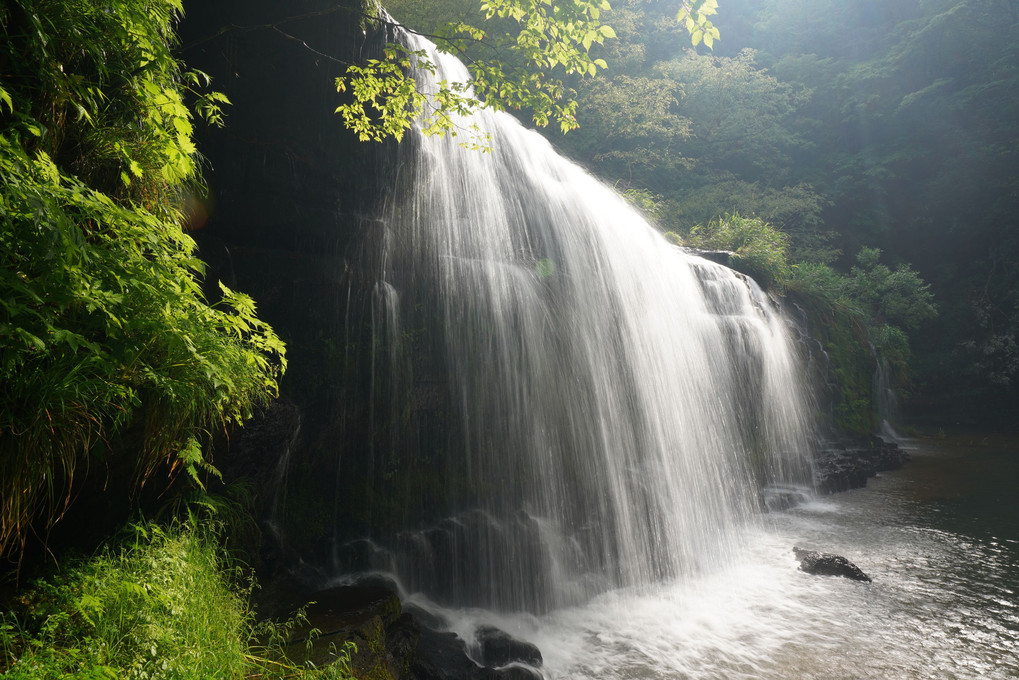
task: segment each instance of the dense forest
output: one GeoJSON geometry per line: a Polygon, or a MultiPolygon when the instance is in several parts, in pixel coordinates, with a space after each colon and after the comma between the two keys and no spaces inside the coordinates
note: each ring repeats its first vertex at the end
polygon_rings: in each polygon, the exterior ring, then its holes
{"type": "MultiPolygon", "coordinates": [[[[243,484],[224,490],[213,454],[289,386],[331,390],[312,363],[297,362],[290,384],[284,378],[291,335],[302,359],[304,337],[273,329],[256,314],[255,300],[205,274],[211,264],[188,232],[207,187],[202,175],[201,135],[230,122],[231,99],[188,63],[176,32],[187,2],[12,0],[0,3],[0,489],[0,551],[11,575],[5,599],[19,604],[0,616],[0,671],[7,677],[59,677],[62,672],[114,678],[126,667],[139,677],[294,676],[312,672],[285,659],[283,641],[301,619],[257,624],[247,574],[223,547],[251,525],[243,484]],[[160,524],[139,520],[96,560],[71,559],[59,574],[17,591],[26,548],[31,569],[46,570],[48,537],[79,500],[118,494],[99,521],[119,524],[148,497],[152,513],[177,518],[160,524]]],[[[414,30],[441,39],[473,65],[481,98],[539,127],[555,147],[622,192],[677,245],[726,253],[729,266],[751,275],[798,315],[826,358],[817,369],[828,433],[868,435],[888,416],[924,428],[1013,425],[1019,398],[1019,229],[1019,1],[1010,0],[721,0],[720,5],[619,0],[615,3],[579,3],[569,50],[504,52],[471,26],[501,27],[515,18],[507,3],[486,3],[484,12],[465,0],[393,0],[385,9],[414,30]],[[890,379],[904,412],[892,415],[874,398],[874,375],[890,379]]],[[[338,135],[373,140],[402,135],[410,122],[396,113],[425,105],[415,92],[392,90],[386,111],[360,118],[354,107],[360,66],[322,53],[279,28],[281,22],[263,25],[332,67],[339,93],[324,87],[321,101],[338,135]]],[[[455,88],[445,94],[449,111],[466,110],[471,93],[455,88]]],[[[344,22],[368,26],[374,10],[357,7],[344,22]]],[[[391,76],[403,75],[410,58],[396,48],[391,76]]],[[[453,119],[437,115],[431,133],[454,133],[453,119]]],[[[331,669],[325,677],[350,675],[349,652],[331,669]]],[[[238,29],[228,16],[208,34],[238,29]]],[[[330,341],[314,337],[331,354],[341,353],[330,341]]]]}
{"type": "Polygon", "coordinates": [[[1019,164],[1017,160],[1017,5],[1013,2],[776,2],[725,2],[716,21],[723,37],[712,50],[685,48],[666,11],[645,3],[618,3],[613,12],[619,40],[604,49],[614,66],[608,77],[580,88],[580,130],[554,139],[558,145],[633,196],[667,228],[684,236],[728,212],[761,218],[787,236],[790,286],[830,290],[834,285],[864,310],[873,344],[904,367],[908,352],[910,371],[900,373],[900,386],[913,393],[916,418],[994,414],[1008,423],[1015,409],[1017,298],[1015,221],[1019,164]]]}

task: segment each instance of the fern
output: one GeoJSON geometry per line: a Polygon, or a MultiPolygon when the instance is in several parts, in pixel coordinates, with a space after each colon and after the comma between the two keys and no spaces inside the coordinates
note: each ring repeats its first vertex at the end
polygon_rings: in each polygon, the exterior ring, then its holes
{"type": "MultiPolygon", "coordinates": [[[[214,430],[242,421],[276,394],[277,380],[286,366],[283,342],[257,316],[253,300],[228,290],[214,307],[203,299],[200,282],[203,271],[193,240],[182,230],[182,200],[199,188],[191,115],[184,102],[190,88],[206,86],[208,78],[188,70],[173,56],[174,26],[182,8],[179,0],[20,0],[0,6],[0,60],[5,66],[0,97],[0,211],[0,554],[22,547],[34,521],[44,529],[59,520],[73,496],[74,485],[130,425],[141,425],[145,438],[134,463],[138,485],[162,470],[172,475],[182,471],[200,485],[202,475],[214,473],[203,447],[214,430]]],[[[198,98],[199,111],[212,120],[220,119],[225,97],[212,93],[198,98]]]]}

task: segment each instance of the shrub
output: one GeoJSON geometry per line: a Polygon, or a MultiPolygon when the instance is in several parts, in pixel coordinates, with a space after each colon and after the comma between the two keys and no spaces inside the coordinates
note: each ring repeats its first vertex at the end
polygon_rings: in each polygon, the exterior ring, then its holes
{"type": "Polygon", "coordinates": [[[763,286],[780,291],[784,288],[790,272],[787,256],[787,237],[782,232],[758,217],[745,217],[737,213],[732,213],[710,221],[705,225],[695,227],[691,230],[688,245],[700,248],[732,251],[731,265],[735,268],[753,277],[763,286]]]}

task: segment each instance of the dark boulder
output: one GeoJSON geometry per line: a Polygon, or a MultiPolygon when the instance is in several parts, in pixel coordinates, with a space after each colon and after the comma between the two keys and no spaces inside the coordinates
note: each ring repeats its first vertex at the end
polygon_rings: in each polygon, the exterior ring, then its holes
{"type": "Polygon", "coordinates": [[[476,634],[477,646],[470,650],[467,642],[454,633],[443,630],[449,624],[442,617],[413,605],[404,610],[398,596],[396,584],[386,577],[377,576],[362,579],[356,583],[315,591],[306,590],[296,581],[277,581],[259,604],[260,613],[268,618],[289,618],[300,612],[290,633],[286,651],[294,662],[325,666],[337,660],[336,650],[344,650],[351,641],[350,662],[355,676],[386,680],[541,680],[542,653],[533,644],[520,640],[493,626],[480,626],[476,634]]]}
{"type": "Polygon", "coordinates": [[[812,496],[811,490],[806,487],[773,484],[762,489],[761,496],[762,507],[769,512],[777,512],[789,509],[803,504],[810,500],[812,496]]]}
{"type": "Polygon", "coordinates": [[[475,680],[541,680],[543,677],[539,671],[529,666],[515,664],[498,668],[481,668],[475,680]]]}
{"type": "Polygon", "coordinates": [[[813,575],[834,576],[839,576],[862,582],[871,582],[871,578],[843,556],[798,548],[794,546],[793,551],[796,557],[800,562],[800,570],[813,575]]]}
{"type": "Polygon", "coordinates": [[[466,642],[454,633],[431,629],[414,615],[405,615],[398,625],[389,631],[390,646],[395,642],[407,641],[402,650],[406,672],[398,677],[416,680],[540,680],[541,674],[532,666],[541,664],[540,650],[528,643],[514,639],[503,631],[493,627],[484,626],[486,643],[482,641],[482,657],[481,666],[469,656],[466,642]]]}
{"type": "Polygon", "coordinates": [[[478,677],[482,669],[468,657],[465,642],[454,633],[434,631],[423,627],[419,635],[417,647],[410,664],[410,675],[417,680],[468,680],[478,677]]]}
{"type": "MultiPolygon", "coordinates": [[[[541,676],[535,669],[515,661],[503,667],[493,668],[494,663],[486,661],[486,666],[480,666],[468,656],[466,643],[454,633],[436,631],[421,627],[417,642],[417,647],[410,660],[409,675],[415,680],[539,680],[541,676]]],[[[504,639],[514,644],[506,646],[504,652],[511,649],[521,650],[528,648],[531,656],[536,654],[540,665],[540,653],[534,645],[515,640],[505,633],[495,628],[490,629],[502,635],[494,637],[500,640],[504,639]]]]}
{"type": "Polygon", "coordinates": [[[682,249],[689,253],[727,267],[734,268],[732,262],[734,253],[732,251],[720,250],[713,250],[703,249],[686,246],[682,249]]]}
{"type": "Polygon", "coordinates": [[[479,627],[476,634],[481,653],[480,662],[486,666],[493,667],[507,666],[512,663],[522,663],[534,666],[542,666],[542,656],[539,648],[531,643],[516,639],[501,629],[488,625],[479,627]]]}

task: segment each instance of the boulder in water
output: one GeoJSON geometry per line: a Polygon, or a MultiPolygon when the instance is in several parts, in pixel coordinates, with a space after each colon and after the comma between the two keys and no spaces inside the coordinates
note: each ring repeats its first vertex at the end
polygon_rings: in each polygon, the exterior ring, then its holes
{"type": "Polygon", "coordinates": [[[420,628],[418,635],[418,644],[409,664],[411,676],[417,680],[472,680],[480,675],[483,669],[468,657],[465,642],[454,633],[434,631],[427,628],[420,628]]]}
{"type": "MultiPolygon", "coordinates": [[[[415,680],[540,680],[541,675],[536,669],[522,663],[522,659],[514,659],[497,668],[492,667],[496,664],[494,659],[489,659],[487,655],[496,652],[486,652],[486,666],[480,666],[468,657],[466,643],[454,633],[436,631],[420,627],[416,650],[409,659],[409,674],[415,680]]],[[[492,639],[497,641],[496,649],[519,656],[521,650],[527,650],[530,655],[537,655],[537,666],[541,663],[540,653],[534,645],[517,640],[495,627],[484,627],[493,632],[492,639]],[[504,642],[513,643],[505,647],[504,642]]]]}
{"type": "Polygon", "coordinates": [[[814,575],[839,576],[862,582],[871,582],[871,578],[854,564],[842,556],[834,554],[802,549],[794,546],[793,551],[796,557],[800,562],[800,570],[814,575]]]}
{"type": "Polygon", "coordinates": [[[485,666],[494,667],[499,667],[518,662],[534,666],[541,666],[543,661],[541,653],[537,646],[515,638],[499,628],[486,625],[479,628],[476,634],[481,650],[481,661],[485,666]]]}

